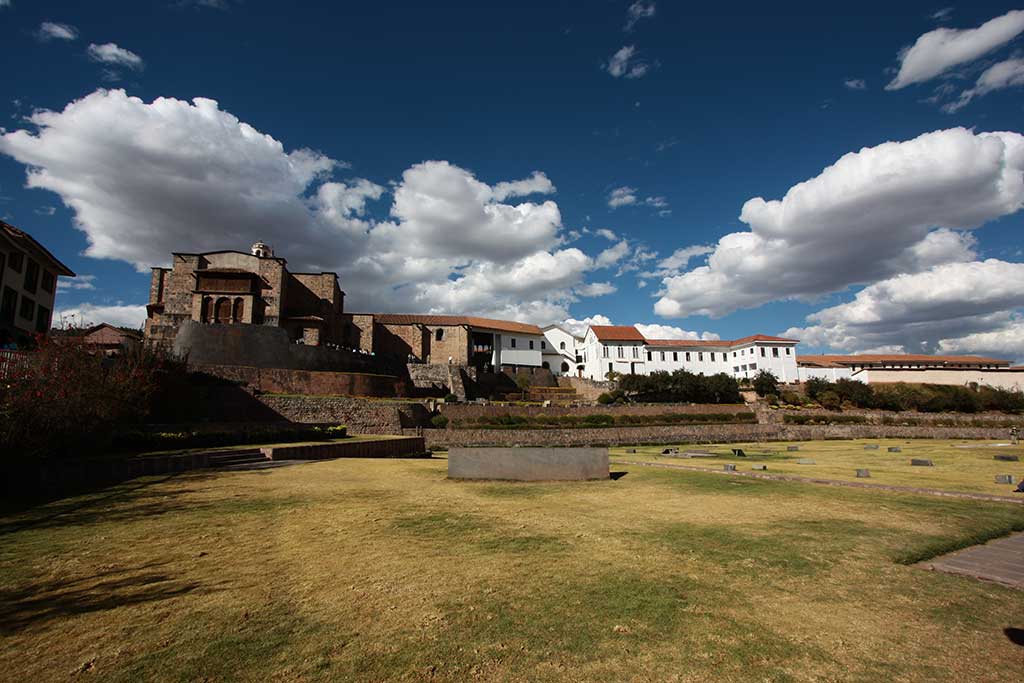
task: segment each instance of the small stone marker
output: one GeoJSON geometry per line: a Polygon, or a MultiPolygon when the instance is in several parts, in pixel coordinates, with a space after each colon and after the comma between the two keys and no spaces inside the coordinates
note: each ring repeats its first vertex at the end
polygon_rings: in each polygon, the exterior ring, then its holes
{"type": "Polygon", "coordinates": [[[871,477],[870,473],[868,469],[864,469],[858,468],[856,471],[856,478],[869,478],[871,477]]]}
{"type": "Polygon", "coordinates": [[[747,457],[747,456],[743,449],[739,448],[735,448],[731,449],[732,452],[735,457],[747,457]]]}
{"type": "Polygon", "coordinates": [[[1017,462],[1020,460],[1019,456],[1011,454],[998,454],[992,457],[998,461],[1017,462]]]}
{"type": "Polygon", "coordinates": [[[789,445],[791,446],[787,446],[787,451],[799,451],[800,446],[796,445],[789,445]]]}
{"type": "Polygon", "coordinates": [[[662,452],[663,455],[673,454],[677,454],[679,452],[678,449],[674,448],[665,448],[662,452]]]}
{"type": "Polygon", "coordinates": [[[929,467],[934,466],[933,460],[927,459],[912,458],[910,462],[911,466],[925,466],[929,467]]]}
{"type": "Polygon", "coordinates": [[[626,449],[626,453],[634,454],[637,452],[636,449],[626,449]]]}
{"type": "Polygon", "coordinates": [[[875,444],[869,444],[864,446],[864,450],[879,450],[879,445],[875,444]]]}
{"type": "Polygon", "coordinates": [[[888,447],[887,451],[892,453],[896,453],[901,452],[901,448],[899,447],[888,447]]]}
{"type": "Polygon", "coordinates": [[[751,466],[751,469],[757,471],[765,471],[767,470],[767,466],[763,464],[755,464],[751,466]]]}
{"type": "Polygon", "coordinates": [[[734,464],[728,463],[730,464],[724,464],[723,466],[723,470],[727,472],[735,472],[736,470],[736,465],[734,464]]]}
{"type": "Polygon", "coordinates": [[[816,464],[815,460],[808,458],[801,458],[797,460],[797,464],[816,464]]]}
{"type": "Polygon", "coordinates": [[[995,476],[995,484],[1007,484],[1011,485],[1015,483],[1015,479],[1013,475],[1007,474],[1001,474],[995,476]]]}

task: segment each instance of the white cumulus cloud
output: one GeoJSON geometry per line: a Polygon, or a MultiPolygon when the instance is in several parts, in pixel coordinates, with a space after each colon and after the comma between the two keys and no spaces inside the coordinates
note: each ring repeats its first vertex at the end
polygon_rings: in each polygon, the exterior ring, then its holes
{"type": "Polygon", "coordinates": [[[616,78],[622,77],[629,79],[641,78],[649,72],[651,65],[639,57],[635,45],[627,45],[615,52],[605,65],[605,68],[610,75],[616,78]]]}
{"type": "Polygon", "coordinates": [[[719,334],[704,332],[699,333],[694,331],[686,330],[680,327],[661,324],[647,324],[637,323],[634,325],[646,339],[699,340],[705,341],[710,340],[720,340],[719,334]]]}
{"type": "Polygon", "coordinates": [[[906,142],[889,142],[846,155],[817,176],[792,187],[781,200],[751,199],[744,204],[740,218],[751,230],[722,236],[706,264],[665,280],[654,312],[667,318],[698,314],[715,316],[781,299],[810,299],[857,284],[876,281],[901,273],[915,273],[943,263],[972,260],[974,239],[961,231],[976,228],[991,220],[1017,212],[1024,203],[1024,136],[1009,132],[977,133],[961,128],[932,132],[906,142]]]}
{"type": "Polygon", "coordinates": [[[56,328],[65,325],[80,327],[84,327],[104,322],[115,326],[133,328],[142,328],[146,318],[146,305],[97,305],[89,303],[84,303],[77,306],[57,310],[53,316],[53,323],[56,328]]]}
{"type": "Polygon", "coordinates": [[[63,40],[72,41],[77,39],[78,35],[77,29],[73,26],[68,24],[51,22],[42,22],[36,34],[37,38],[42,41],[57,40],[63,40]]]}
{"type": "Polygon", "coordinates": [[[208,99],[159,98],[148,103],[121,90],[99,90],[56,111],[36,111],[30,118],[31,129],[0,133],[0,152],[26,165],[28,186],[53,192],[75,213],[75,224],[87,237],[86,256],[127,261],[141,271],[168,262],[171,252],[246,249],[256,238],[270,242],[294,270],[338,271],[349,309],[496,315],[544,323],[568,317],[568,307],[581,296],[602,292],[602,284],[589,287],[586,278],[595,261],[579,249],[567,248],[559,207],[554,201],[506,203],[507,197],[554,192],[554,185],[540,171],[525,179],[486,184],[467,170],[442,160],[413,164],[391,185],[356,177],[333,179],[349,165],[310,149],[286,150],[281,142],[243,122],[208,99]],[[391,193],[389,216],[375,204],[391,193]]]}
{"type": "Polygon", "coordinates": [[[896,77],[886,86],[886,90],[897,90],[913,84],[927,81],[940,75],[959,65],[969,63],[1009,42],[1024,31],[1024,11],[1014,10],[988,21],[975,29],[959,29],[939,28],[922,35],[910,46],[903,49],[898,56],[900,64],[896,77]]]}
{"type": "MultiPolygon", "coordinates": [[[[992,350],[997,347],[983,348],[977,340],[999,337],[1012,338],[1011,330],[1019,330],[1019,311],[1024,302],[1024,264],[989,259],[984,261],[944,264],[919,273],[899,275],[870,285],[858,292],[852,301],[823,309],[808,316],[809,327],[788,329],[785,334],[801,339],[805,345],[849,351],[886,346],[900,346],[915,352],[953,349],[955,339],[975,339],[975,350],[992,350]]],[[[1024,336],[1019,336],[1018,343],[1024,343],[1024,336]]],[[[961,350],[966,349],[968,342],[963,342],[961,350]]]]}
{"type": "Polygon", "coordinates": [[[98,44],[93,43],[88,46],[87,51],[88,56],[94,61],[110,65],[128,68],[135,70],[140,70],[144,67],[144,63],[141,57],[135,53],[127,49],[121,47],[114,43],[98,44]]]}
{"type": "Polygon", "coordinates": [[[656,15],[656,3],[652,1],[648,2],[641,0],[637,0],[630,5],[627,9],[627,21],[624,28],[627,32],[632,31],[640,20],[650,18],[656,15]]]}
{"type": "Polygon", "coordinates": [[[980,97],[997,90],[1024,85],[1024,59],[1016,58],[999,62],[986,69],[980,76],[973,87],[962,92],[957,100],[944,105],[942,109],[948,113],[954,113],[968,104],[976,97],[980,97]]]}

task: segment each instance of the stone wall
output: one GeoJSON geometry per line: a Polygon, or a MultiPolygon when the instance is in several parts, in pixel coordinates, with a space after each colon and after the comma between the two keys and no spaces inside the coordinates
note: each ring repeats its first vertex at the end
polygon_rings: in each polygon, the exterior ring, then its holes
{"type": "Polygon", "coordinates": [[[600,395],[615,389],[615,384],[612,382],[600,382],[573,376],[563,376],[558,377],[558,382],[559,386],[565,386],[574,388],[584,401],[595,403],[600,395]]]}
{"type": "Polygon", "coordinates": [[[394,397],[404,395],[406,388],[404,380],[394,376],[359,373],[327,372],[226,365],[204,365],[193,367],[196,371],[246,386],[252,393],[296,394],[306,396],[351,396],[394,397]]]}
{"type": "Polygon", "coordinates": [[[620,427],[591,429],[478,430],[470,429],[429,429],[423,431],[429,448],[446,448],[456,446],[603,446],[607,445],[699,443],[763,441],[800,441],[834,439],[895,438],[912,439],[930,438],[939,439],[994,439],[1006,437],[1004,429],[962,427],[954,428],[924,427],[897,427],[862,425],[842,426],[752,425],[687,425],[673,426],[620,427]]]}
{"type": "Polygon", "coordinates": [[[355,372],[404,376],[404,364],[397,364],[391,360],[367,354],[291,343],[284,328],[256,325],[228,325],[206,324],[188,321],[180,327],[173,345],[173,354],[188,360],[190,366],[220,365],[319,371],[355,372]]]}
{"type": "Polygon", "coordinates": [[[262,404],[283,418],[297,423],[337,423],[347,425],[351,434],[402,434],[404,429],[416,430],[429,423],[430,415],[425,406],[419,403],[409,402],[363,400],[358,398],[313,396],[279,396],[264,395],[256,397],[262,404]]]}
{"type": "Polygon", "coordinates": [[[618,406],[561,406],[553,407],[510,405],[512,406],[463,404],[447,404],[439,407],[440,411],[452,420],[463,420],[506,415],[531,417],[536,416],[552,416],[571,415],[580,416],[596,414],[625,415],[705,414],[753,412],[751,407],[741,404],[630,404],[618,406]]]}
{"type": "Polygon", "coordinates": [[[972,427],[974,422],[981,421],[1004,422],[1010,420],[1024,426],[1024,416],[997,412],[961,413],[925,413],[913,411],[894,412],[864,409],[845,409],[841,412],[822,410],[776,410],[766,409],[758,412],[769,423],[783,423],[785,415],[811,416],[824,420],[838,416],[856,415],[866,417],[870,424],[882,424],[884,420],[906,420],[910,423],[919,422],[925,423],[950,422],[972,427]]]}

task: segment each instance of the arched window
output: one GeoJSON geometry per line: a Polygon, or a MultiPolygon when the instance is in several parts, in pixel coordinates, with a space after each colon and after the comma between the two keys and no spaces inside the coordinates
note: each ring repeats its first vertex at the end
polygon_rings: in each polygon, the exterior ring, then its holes
{"type": "Polygon", "coordinates": [[[561,342],[560,343],[560,350],[564,350],[566,349],[566,345],[564,341],[563,341],[561,342]]]}
{"type": "Polygon", "coordinates": [[[542,368],[545,369],[549,370],[550,368],[549,362],[545,361],[543,362],[542,363],[542,368]]]}
{"type": "Polygon", "coordinates": [[[444,338],[444,331],[442,328],[438,328],[435,332],[435,340],[438,341],[442,341],[444,338]]]}
{"type": "Polygon", "coordinates": [[[219,324],[227,324],[231,322],[231,311],[232,307],[230,298],[223,297],[217,300],[215,308],[215,322],[219,324]]]}
{"type": "Polygon", "coordinates": [[[244,316],[244,300],[241,298],[236,298],[234,302],[232,320],[235,323],[242,323],[244,316]]]}
{"type": "Polygon", "coordinates": [[[564,361],[561,365],[561,372],[565,373],[570,371],[570,367],[568,363],[564,361]]]}
{"type": "Polygon", "coordinates": [[[200,318],[202,323],[208,323],[212,322],[212,306],[213,306],[211,297],[203,297],[202,301],[200,318]]]}

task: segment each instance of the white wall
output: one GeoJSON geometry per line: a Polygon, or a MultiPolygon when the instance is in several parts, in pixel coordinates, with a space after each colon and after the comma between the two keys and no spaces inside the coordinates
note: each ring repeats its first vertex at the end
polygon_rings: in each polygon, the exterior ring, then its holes
{"type": "Polygon", "coordinates": [[[678,348],[654,347],[648,346],[645,351],[651,354],[652,360],[648,362],[648,372],[661,371],[671,372],[682,369],[695,374],[713,375],[724,372],[731,374],[731,366],[727,358],[727,350],[723,347],[694,348],[696,347],[678,348]]]}
{"type": "Polygon", "coordinates": [[[748,378],[754,378],[762,369],[772,372],[779,381],[789,383],[797,381],[799,377],[795,346],[768,342],[750,342],[730,351],[731,370],[737,379],[748,378]],[[745,371],[742,366],[747,366],[745,371]]]}
{"type": "MultiPolygon", "coordinates": [[[[852,376],[852,370],[846,367],[824,368],[798,366],[798,374],[800,382],[805,382],[810,379],[815,378],[824,379],[828,381],[833,382],[839,379],[850,379],[852,376]]],[[[857,377],[856,379],[863,381],[863,378],[857,377]]]]}
{"type": "Polygon", "coordinates": [[[558,327],[553,327],[544,331],[544,341],[547,348],[542,350],[543,361],[548,363],[553,374],[558,375],[564,374],[576,375],[577,364],[575,360],[578,346],[582,346],[582,341],[558,327]],[[569,370],[563,374],[561,367],[563,362],[569,364],[569,370]]]}
{"type": "Polygon", "coordinates": [[[540,367],[542,363],[541,342],[543,337],[539,335],[532,335],[513,333],[494,333],[494,357],[493,364],[497,367],[504,365],[512,365],[540,367]],[[533,348],[529,348],[532,342],[533,348]],[[513,339],[515,345],[513,349],[513,339]]]}

